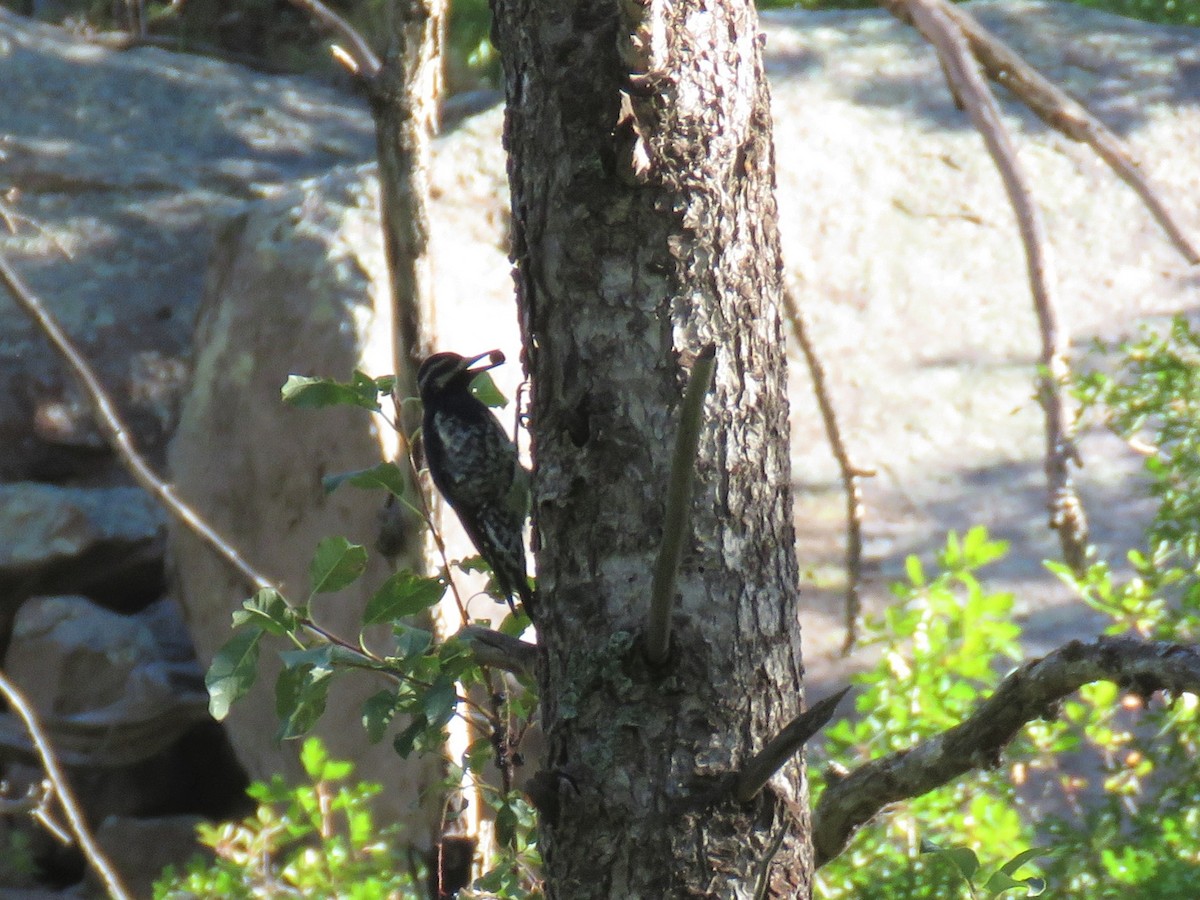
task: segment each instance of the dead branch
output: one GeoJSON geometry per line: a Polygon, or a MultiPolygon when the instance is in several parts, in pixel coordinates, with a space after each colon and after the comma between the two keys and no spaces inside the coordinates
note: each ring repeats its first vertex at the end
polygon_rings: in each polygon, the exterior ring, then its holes
{"type": "Polygon", "coordinates": [[[947,11],[969,41],[972,51],[990,77],[1011,90],[1046,124],[1074,140],[1089,145],[1138,196],[1178,250],[1193,265],[1200,264],[1200,252],[1185,234],[1160,193],[1142,172],[1141,163],[1124,143],[1096,117],[1026,62],[1019,55],[981,25],[965,9],[947,4],[947,11]]]}
{"type": "Polygon", "coordinates": [[[45,305],[25,284],[4,256],[0,253],[0,277],[17,303],[36,323],[82,385],[97,422],[119,458],[137,483],[162,503],[164,507],[257,589],[272,588],[274,583],[244,560],[238,551],[154,472],[133,444],[129,431],[90,365],[58,324],[45,305]]]}
{"type": "Polygon", "coordinates": [[[52,790],[67,820],[71,832],[81,851],[113,900],[132,900],[132,896],[124,886],[119,875],[108,861],[89,831],[84,817],[35,712],[20,691],[4,674],[0,671],[0,693],[21,719],[29,733],[41,765],[52,786],[52,790]]]}
{"type": "Polygon", "coordinates": [[[839,469],[846,500],[846,589],[844,615],[845,635],[842,647],[843,655],[848,654],[857,642],[859,620],[861,615],[862,526],[865,515],[861,478],[874,476],[875,471],[853,464],[846,448],[829,391],[824,367],[817,353],[809,331],[808,323],[789,284],[784,286],[783,303],[785,315],[804,355],[828,440],[839,469]]]}
{"type": "Polygon", "coordinates": [[[1200,649],[1166,642],[1148,642],[1128,637],[1102,637],[1090,642],[1072,641],[1043,658],[1028,662],[1006,677],[995,692],[966,721],[906,751],[898,752],[871,762],[830,783],[813,813],[812,835],[818,867],[842,853],[853,833],[888,805],[922,795],[980,767],[998,767],[1003,749],[1029,721],[1054,717],[1057,703],[1090,682],[1109,681],[1146,700],[1157,691],[1200,694],[1200,649]]]}
{"type": "Polygon", "coordinates": [[[292,4],[308,15],[316,27],[341,41],[345,46],[335,45],[335,56],[354,74],[368,80],[375,78],[380,73],[381,63],[360,32],[339,15],[319,0],[291,0],[292,4]]]}
{"type": "Polygon", "coordinates": [[[808,742],[832,718],[838,704],[850,690],[848,686],[812,706],[797,716],[740,769],[735,785],[734,796],[739,803],[747,803],[754,798],[772,776],[808,742]]]}
{"type": "Polygon", "coordinates": [[[972,56],[965,35],[947,11],[949,4],[942,0],[904,0],[913,22],[935,49],[954,95],[960,99],[995,162],[1016,217],[1026,256],[1028,273],[1042,343],[1037,395],[1046,420],[1046,452],[1044,466],[1046,474],[1051,528],[1057,530],[1065,562],[1078,573],[1086,566],[1088,531],[1086,516],[1071,477],[1070,466],[1081,462],[1069,430],[1071,420],[1063,387],[1069,377],[1069,337],[1060,324],[1054,285],[1053,268],[1042,218],[1017,157],[1008,130],[1001,119],[997,103],[972,56]]]}
{"type": "MultiPolygon", "coordinates": [[[[1191,265],[1200,264],[1200,250],[1186,235],[1161,193],[1143,172],[1141,162],[1127,145],[1083,106],[1039,72],[999,38],[985,28],[963,7],[941,2],[941,8],[966,38],[972,52],[990,79],[1006,87],[1047,125],[1071,139],[1089,145],[1137,195],[1174,245],[1191,265]]],[[[878,0],[881,6],[906,23],[913,24],[906,0],[878,0]]]]}

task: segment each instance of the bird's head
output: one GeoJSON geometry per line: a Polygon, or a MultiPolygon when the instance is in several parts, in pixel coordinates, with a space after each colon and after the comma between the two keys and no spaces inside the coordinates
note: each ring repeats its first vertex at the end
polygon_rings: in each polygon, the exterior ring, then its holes
{"type": "Polygon", "coordinates": [[[450,352],[437,353],[427,358],[420,367],[417,378],[418,390],[423,401],[427,403],[438,395],[460,391],[466,391],[475,377],[480,373],[505,363],[505,355],[500,350],[492,350],[473,357],[466,357],[450,352]],[[487,364],[475,365],[485,358],[487,364]]]}

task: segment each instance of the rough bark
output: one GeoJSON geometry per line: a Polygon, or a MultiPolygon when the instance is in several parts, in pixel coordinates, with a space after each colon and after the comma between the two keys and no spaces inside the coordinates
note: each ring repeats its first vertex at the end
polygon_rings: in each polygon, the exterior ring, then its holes
{"type": "Polygon", "coordinates": [[[762,882],[771,896],[808,896],[811,870],[806,789],[802,761],[790,762],[752,803],[740,807],[732,798],[730,776],[800,710],[802,671],[793,537],[782,329],[777,307],[782,288],[768,95],[760,60],[756,15],[749,3],[498,0],[496,36],[505,62],[514,253],[532,399],[539,590],[537,620],[544,656],[541,684],[549,782],[558,788],[542,805],[541,837],[550,897],[751,897],[762,882]],[[677,415],[691,355],[711,340],[717,344],[717,369],[699,450],[691,533],[681,567],[672,659],[659,671],[648,670],[638,646],[659,539],[677,415]]]}

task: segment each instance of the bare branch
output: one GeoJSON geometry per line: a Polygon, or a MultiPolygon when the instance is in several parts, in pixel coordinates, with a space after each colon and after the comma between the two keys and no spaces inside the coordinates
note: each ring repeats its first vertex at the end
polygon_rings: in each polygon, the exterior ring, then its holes
{"type": "Polygon", "coordinates": [[[0,671],[0,691],[9,705],[22,720],[29,733],[43,769],[51,783],[78,846],[113,900],[132,900],[132,896],[123,885],[119,875],[113,868],[88,830],[86,822],[63,771],[58,763],[53,750],[34,712],[20,690],[0,671]]]}
{"type": "Polygon", "coordinates": [[[273,587],[272,582],[246,562],[232,545],[176,494],[172,486],[163,481],[151,468],[133,445],[129,432],[93,370],[41,301],[24,283],[5,257],[0,253],[0,280],[6,285],[17,304],[33,319],[82,385],[97,422],[120,459],[138,484],[158,499],[170,513],[176,517],[245,578],[258,589],[273,587]]]}
{"type": "Polygon", "coordinates": [[[735,787],[735,799],[741,803],[747,803],[754,798],[771,777],[776,772],[804,746],[832,717],[838,704],[851,688],[847,686],[801,713],[760,751],[744,765],[738,775],[735,787]]]}
{"type": "MultiPolygon", "coordinates": [[[[1138,196],[1178,250],[1192,266],[1200,263],[1200,251],[1184,233],[1173,213],[1159,191],[1142,172],[1141,162],[1126,144],[1083,106],[1026,62],[1019,54],[983,26],[963,7],[944,3],[944,12],[960,29],[989,78],[1006,87],[1046,124],[1073,140],[1089,145],[1138,196]]],[[[906,0],[878,0],[881,6],[906,23],[913,24],[906,0]]]]}
{"type": "Polygon", "coordinates": [[[1069,431],[1070,416],[1063,387],[1070,374],[1068,362],[1069,338],[1060,324],[1053,284],[1055,280],[1042,218],[1024,174],[1017,161],[1016,152],[992,94],[971,55],[966,38],[948,12],[946,0],[904,0],[916,26],[934,46],[954,95],[960,99],[984,142],[997,167],[1014,210],[1026,256],[1028,273],[1042,344],[1037,396],[1046,420],[1046,453],[1044,467],[1046,474],[1051,528],[1057,530],[1065,562],[1078,573],[1086,566],[1088,528],[1085,512],[1073,485],[1069,466],[1081,462],[1069,431]]]}
{"type": "Polygon", "coordinates": [[[808,324],[790,286],[785,286],[783,293],[784,312],[793,331],[802,348],[829,443],[838,465],[846,498],[846,523],[847,533],[846,556],[846,590],[844,615],[845,633],[842,648],[843,655],[848,654],[857,641],[859,620],[861,613],[862,526],[865,512],[860,478],[874,476],[874,471],[855,465],[850,458],[841,433],[827,383],[825,371],[809,332],[808,324]]]}
{"type": "Polygon", "coordinates": [[[716,345],[710,343],[697,354],[680,411],[680,420],[672,463],[664,514],[663,537],[653,573],[646,634],[645,654],[651,665],[662,665],[669,656],[671,628],[671,613],[674,606],[677,574],[689,520],[694,472],[705,398],[711,385],[715,366],[716,345]]]}
{"type": "Polygon", "coordinates": [[[467,643],[475,660],[480,666],[497,668],[516,674],[535,675],[538,656],[538,649],[536,645],[482,626],[469,625],[464,627],[457,633],[457,637],[467,643]]]}
{"type": "Polygon", "coordinates": [[[1141,164],[1127,146],[1096,117],[1022,59],[1019,55],[986,29],[968,12],[960,7],[947,5],[947,12],[966,36],[972,51],[990,77],[1011,90],[1044,122],[1072,139],[1089,145],[1138,196],[1178,250],[1193,265],[1200,264],[1200,251],[1183,232],[1162,196],[1141,170],[1141,164]]]}
{"type": "Polygon", "coordinates": [[[1054,717],[1057,703],[1088,683],[1107,680],[1147,700],[1156,691],[1200,694],[1200,648],[1121,637],[1102,637],[1090,642],[1073,641],[1038,660],[1028,662],[1006,677],[992,696],[980,705],[966,721],[913,748],[873,761],[829,784],[814,812],[812,834],[818,867],[841,853],[854,832],[888,805],[924,794],[978,768],[998,766],[1003,749],[1029,721],[1054,717]]]}
{"type": "Polygon", "coordinates": [[[319,0],[289,0],[293,5],[307,14],[318,28],[332,35],[346,45],[336,47],[341,52],[334,55],[355,74],[368,80],[375,78],[381,69],[380,61],[361,34],[347,21],[319,0]]]}

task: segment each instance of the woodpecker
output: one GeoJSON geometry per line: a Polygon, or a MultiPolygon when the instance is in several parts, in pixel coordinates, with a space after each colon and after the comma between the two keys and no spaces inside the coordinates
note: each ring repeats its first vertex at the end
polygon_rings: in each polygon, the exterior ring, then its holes
{"type": "Polygon", "coordinates": [[[515,613],[512,597],[518,595],[528,612],[532,595],[526,574],[526,561],[522,534],[529,503],[529,475],[519,462],[516,448],[490,410],[470,392],[470,384],[478,374],[505,362],[502,352],[495,350],[468,359],[449,351],[432,355],[423,362],[416,377],[423,408],[422,434],[427,465],[435,486],[453,509],[482,558],[488,563],[500,588],[515,613]],[[472,367],[486,358],[487,364],[472,367]]]}

